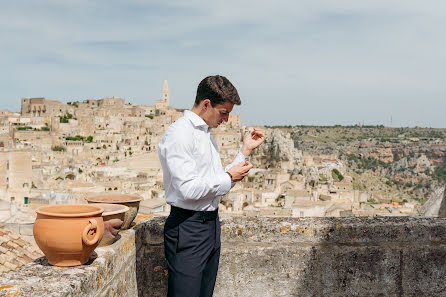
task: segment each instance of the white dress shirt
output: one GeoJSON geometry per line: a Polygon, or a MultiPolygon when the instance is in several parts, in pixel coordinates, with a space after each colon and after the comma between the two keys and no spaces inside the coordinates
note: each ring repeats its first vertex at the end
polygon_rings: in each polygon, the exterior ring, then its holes
{"type": "Polygon", "coordinates": [[[234,165],[248,160],[240,151],[233,162],[224,169],[223,169],[215,140],[210,136],[211,128],[198,115],[193,112],[186,110],[183,117],[179,119],[168,128],[164,134],[158,146],[158,152],[163,170],[163,177],[167,203],[177,207],[191,210],[204,211],[209,211],[216,210],[220,201],[221,196],[225,195],[236,184],[231,182],[230,176],[225,172],[234,165]]]}

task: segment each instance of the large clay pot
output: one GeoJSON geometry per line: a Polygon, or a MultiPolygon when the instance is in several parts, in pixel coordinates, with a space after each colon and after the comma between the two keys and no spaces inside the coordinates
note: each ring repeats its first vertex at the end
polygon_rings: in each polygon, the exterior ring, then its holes
{"type": "Polygon", "coordinates": [[[34,237],[37,244],[48,259],[49,263],[56,266],[75,266],[84,264],[88,261],[89,257],[101,240],[104,232],[104,227],[102,215],[103,211],[101,207],[95,205],[81,204],[77,205],[64,204],[60,205],[51,205],[39,207],[36,211],[37,215],[33,230],[34,237]]]}
{"type": "Polygon", "coordinates": [[[132,194],[113,194],[103,193],[105,194],[100,194],[92,196],[87,196],[85,199],[90,203],[98,203],[117,204],[121,204],[129,207],[129,210],[125,213],[124,222],[121,228],[123,230],[128,229],[138,213],[140,201],[144,199],[141,196],[132,194]]]}
{"type": "Polygon", "coordinates": [[[124,222],[125,212],[129,211],[129,207],[119,204],[106,204],[98,203],[93,205],[103,207],[104,211],[102,215],[104,222],[104,234],[102,240],[100,241],[99,246],[104,246],[112,244],[115,240],[124,222]]]}

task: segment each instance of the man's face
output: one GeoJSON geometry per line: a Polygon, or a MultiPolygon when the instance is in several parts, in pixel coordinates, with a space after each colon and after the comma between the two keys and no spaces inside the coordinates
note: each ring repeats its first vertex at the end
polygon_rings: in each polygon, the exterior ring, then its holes
{"type": "Polygon", "coordinates": [[[210,103],[207,105],[205,114],[203,115],[203,119],[207,124],[209,127],[214,128],[218,127],[223,121],[227,123],[229,116],[229,114],[232,110],[234,105],[235,104],[229,101],[225,101],[221,104],[218,104],[213,107],[210,103]]]}

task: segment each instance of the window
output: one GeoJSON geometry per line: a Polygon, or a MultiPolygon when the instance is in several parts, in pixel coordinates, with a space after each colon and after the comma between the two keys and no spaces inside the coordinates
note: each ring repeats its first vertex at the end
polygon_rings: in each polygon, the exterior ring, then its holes
{"type": "Polygon", "coordinates": [[[304,211],[300,211],[300,217],[304,217],[304,211]]]}

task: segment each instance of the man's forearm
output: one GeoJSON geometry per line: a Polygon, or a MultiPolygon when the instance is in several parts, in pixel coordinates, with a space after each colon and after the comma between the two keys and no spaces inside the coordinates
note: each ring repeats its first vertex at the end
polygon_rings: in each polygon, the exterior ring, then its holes
{"type": "Polygon", "coordinates": [[[242,144],[241,152],[245,157],[245,158],[249,157],[252,151],[248,149],[243,145],[242,144]]]}
{"type": "Polygon", "coordinates": [[[232,182],[229,176],[225,172],[220,174],[204,177],[197,177],[192,179],[186,180],[184,176],[182,181],[180,177],[176,179],[174,188],[176,188],[179,195],[181,195],[184,200],[197,200],[202,199],[209,196],[209,195],[220,196],[226,195],[232,187],[232,182]]]}

